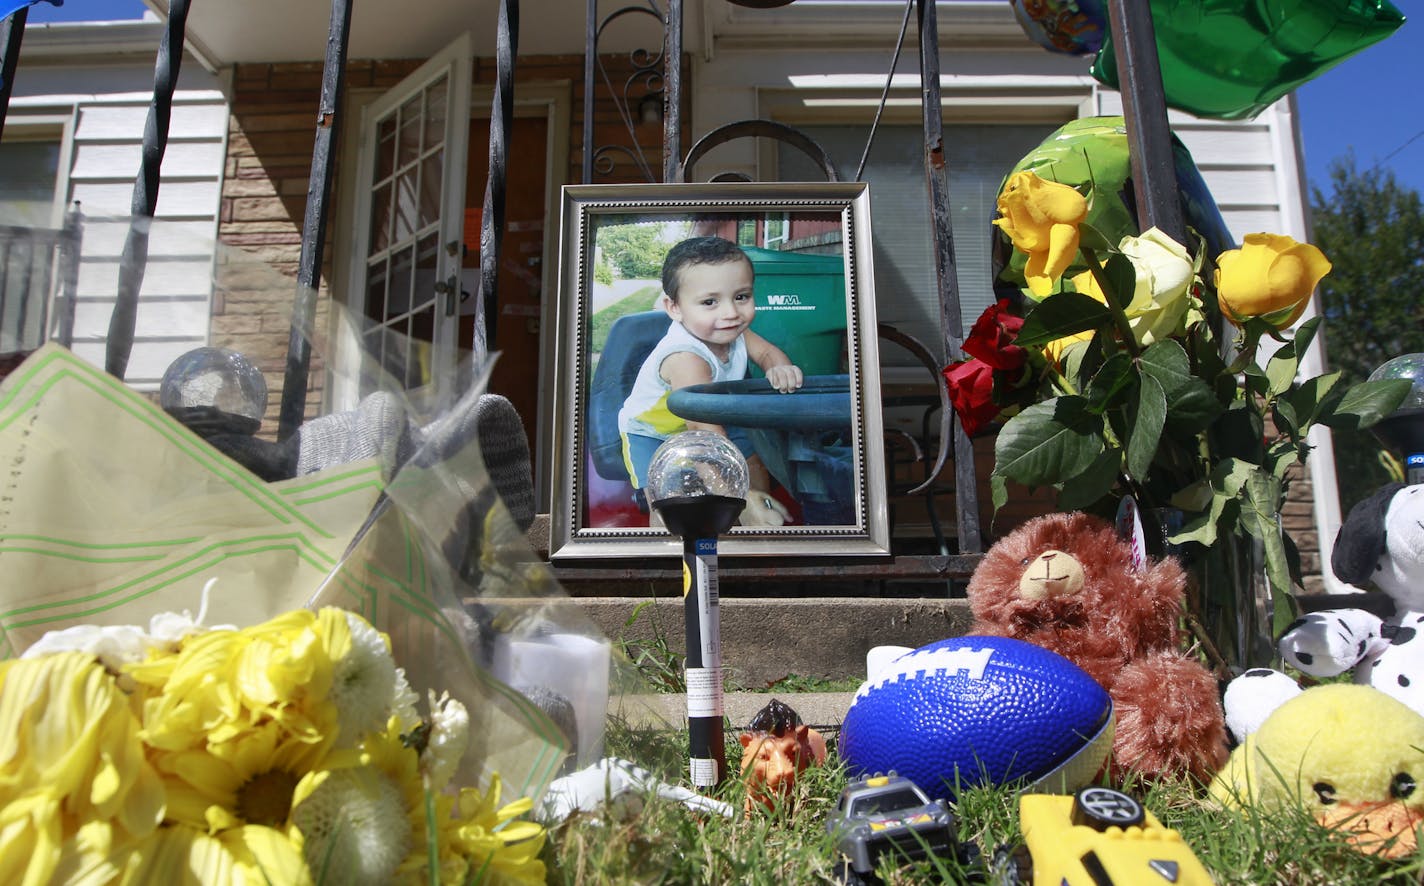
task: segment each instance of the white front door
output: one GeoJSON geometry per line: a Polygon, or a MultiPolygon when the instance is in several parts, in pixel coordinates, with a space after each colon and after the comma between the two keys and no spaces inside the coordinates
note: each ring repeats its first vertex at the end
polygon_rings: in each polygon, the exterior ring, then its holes
{"type": "MultiPolygon", "coordinates": [[[[454,395],[457,348],[472,61],[472,40],[467,32],[363,111],[359,144],[356,219],[350,271],[350,306],[364,321],[361,346],[405,389],[433,384],[443,400],[454,395]]],[[[363,378],[360,396],[376,387],[363,378]]]]}

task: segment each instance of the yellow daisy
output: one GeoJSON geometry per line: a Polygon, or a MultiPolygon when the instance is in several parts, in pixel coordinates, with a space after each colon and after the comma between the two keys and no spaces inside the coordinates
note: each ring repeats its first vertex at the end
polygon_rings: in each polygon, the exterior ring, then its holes
{"type": "MultiPolygon", "coordinates": [[[[461,790],[454,818],[443,824],[444,842],[448,842],[450,857],[456,859],[454,882],[464,883],[469,872],[475,872],[480,882],[490,884],[520,884],[524,886],[536,886],[545,882],[546,872],[540,856],[546,837],[546,831],[536,822],[514,820],[532,810],[532,801],[526,797],[500,807],[501,783],[496,773],[487,792],[468,787],[461,790]],[[459,860],[464,862],[463,871],[459,867],[459,860]]],[[[442,857],[442,878],[447,882],[446,864],[449,859],[442,857]]]]}
{"type": "Polygon", "coordinates": [[[215,754],[210,747],[153,752],[154,764],[165,777],[168,790],[167,820],[209,830],[212,834],[249,824],[286,828],[296,786],[302,777],[322,766],[332,741],[310,742],[286,732],[280,725],[269,721],[220,746],[223,754],[215,754]]]}

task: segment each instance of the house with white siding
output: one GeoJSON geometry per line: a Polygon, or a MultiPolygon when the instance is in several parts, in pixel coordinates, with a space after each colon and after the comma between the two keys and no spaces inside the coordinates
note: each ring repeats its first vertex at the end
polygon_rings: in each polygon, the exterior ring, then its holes
{"type": "MultiPolygon", "coordinates": [[[[287,344],[286,326],[300,244],[329,16],[328,4],[246,0],[192,5],[187,26],[189,51],[175,107],[129,382],[151,387],[173,357],[202,343],[231,347],[251,355],[267,374],[275,413],[287,344]],[[287,274],[283,286],[220,280],[222,297],[213,299],[213,259],[183,246],[213,237],[287,274]]],[[[432,0],[418,9],[389,0],[355,3],[337,154],[336,208],[318,298],[433,342],[433,358],[420,381],[442,384],[473,333],[470,314],[435,310],[435,293],[409,292],[397,306],[381,299],[393,283],[449,242],[465,244],[462,272],[479,268],[479,215],[487,170],[487,136],[496,69],[496,0],[432,0]],[[387,150],[416,125],[433,135],[392,173],[387,150]]],[[[635,50],[659,51],[661,27],[635,14],[610,23],[599,36],[593,105],[585,107],[585,21],[589,7],[604,18],[621,4],[568,0],[525,0],[519,29],[498,324],[491,348],[504,353],[491,386],[517,404],[534,447],[545,506],[550,486],[550,399],[557,273],[559,188],[583,180],[584,153],[598,153],[593,182],[645,181],[637,155],[657,174],[662,133],[657,110],[638,99],[658,91],[635,50]],[[627,82],[637,112],[623,122],[614,95],[627,82]],[[593,114],[594,144],[583,144],[584,119],[593,114]]],[[[905,5],[897,0],[810,0],[759,10],[719,0],[687,0],[683,5],[683,150],[703,134],[739,119],[762,118],[796,126],[825,146],[847,180],[855,175],[888,75],[905,5]]],[[[81,200],[87,223],[75,350],[100,363],[161,23],[137,22],[30,27],[3,142],[56,145],[51,222],[74,200],[81,200]]],[[[1007,2],[943,0],[938,4],[942,103],[959,279],[966,328],[992,299],[988,222],[1004,172],[1057,127],[1078,117],[1121,113],[1120,96],[1089,77],[1087,59],[1049,53],[1023,35],[1007,2]]],[[[912,30],[890,86],[863,177],[871,186],[878,318],[936,345],[940,341],[921,137],[921,94],[912,30]]],[[[1295,107],[1284,99],[1251,121],[1214,121],[1171,112],[1170,126],[1193,155],[1234,237],[1261,230],[1309,238],[1295,107]]],[[[1340,522],[1328,436],[1320,438],[1309,468],[1315,485],[1296,484],[1297,534],[1310,571],[1320,571],[1319,539],[1332,539],[1340,522]]],[[[759,180],[798,180],[820,175],[803,157],[764,139],[718,146],[694,170],[700,180],[727,171],[759,180]]],[[[884,349],[881,385],[905,391],[932,384],[909,358],[884,349]]],[[[309,415],[349,402],[318,364],[311,378],[309,415]]],[[[1307,375],[1321,371],[1318,339],[1305,362],[1307,375]]]]}
{"type": "MultiPolygon", "coordinates": [[[[101,366],[114,300],[146,119],[153,94],[154,56],[164,25],[151,21],[35,24],[27,27],[0,150],[0,214],[7,217],[1,223],[59,227],[67,210],[77,202],[83,217],[83,244],[76,299],[73,350],[101,366]]],[[[213,249],[224,170],[228,114],[224,77],[188,53],[175,96],[171,132],[163,167],[160,202],[150,237],[150,263],[141,292],[139,322],[127,381],[139,389],[153,390],[174,357],[208,343],[211,308],[213,249]]]]}

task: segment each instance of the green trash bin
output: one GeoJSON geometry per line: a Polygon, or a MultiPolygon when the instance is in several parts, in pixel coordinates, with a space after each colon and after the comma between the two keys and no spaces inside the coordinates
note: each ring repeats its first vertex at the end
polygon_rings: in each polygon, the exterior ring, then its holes
{"type": "MultiPolygon", "coordinates": [[[[846,306],[844,258],[839,255],[786,252],[743,246],[755,269],[754,297],[756,308],[752,329],[787,353],[792,362],[808,376],[844,373],[846,353],[846,306]]],[[[749,377],[764,375],[756,365],[749,364],[749,377]]]]}

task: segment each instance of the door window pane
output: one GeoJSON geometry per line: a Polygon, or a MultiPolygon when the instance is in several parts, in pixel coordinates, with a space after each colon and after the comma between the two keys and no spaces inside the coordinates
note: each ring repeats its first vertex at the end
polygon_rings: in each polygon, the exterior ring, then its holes
{"type": "Polygon", "coordinates": [[[378,123],[375,174],[375,181],[379,182],[391,176],[395,168],[396,116],[392,113],[378,123]]]}
{"type": "Polygon", "coordinates": [[[394,227],[393,240],[398,243],[407,239],[414,234],[418,224],[417,191],[418,186],[417,179],[418,169],[413,167],[397,176],[395,187],[394,227]]]}
{"type": "Polygon", "coordinates": [[[387,249],[390,244],[390,227],[392,215],[392,185],[388,183],[379,187],[374,191],[372,199],[370,242],[367,255],[373,255],[387,249]]]}
{"type": "Polygon", "coordinates": [[[443,143],[445,138],[447,94],[448,86],[446,78],[442,77],[426,89],[425,131],[422,148],[427,150],[430,146],[443,143]]]}
{"type": "Polygon", "coordinates": [[[420,175],[419,225],[423,229],[438,222],[442,195],[442,171],[444,159],[444,150],[437,150],[422,161],[420,175]]]}
{"type": "Polygon", "coordinates": [[[397,163],[398,167],[404,167],[416,160],[419,154],[421,137],[423,127],[422,112],[422,97],[418,94],[400,108],[401,126],[398,158],[397,163]]]}

